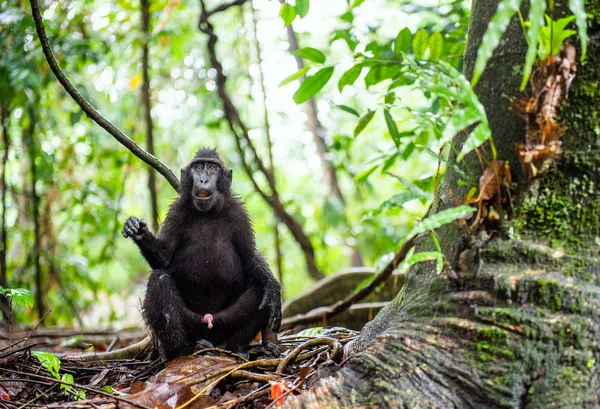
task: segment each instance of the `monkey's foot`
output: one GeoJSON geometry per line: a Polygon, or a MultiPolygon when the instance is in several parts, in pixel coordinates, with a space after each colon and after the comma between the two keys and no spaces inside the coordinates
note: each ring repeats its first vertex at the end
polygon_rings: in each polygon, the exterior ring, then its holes
{"type": "Polygon", "coordinates": [[[254,346],[248,349],[247,353],[250,359],[254,360],[260,357],[277,358],[281,355],[279,346],[276,344],[271,342],[261,345],[254,346]]]}
{"type": "Polygon", "coordinates": [[[195,345],[195,350],[199,350],[204,349],[214,348],[214,346],[210,341],[202,339],[201,339],[197,341],[195,345]]]}

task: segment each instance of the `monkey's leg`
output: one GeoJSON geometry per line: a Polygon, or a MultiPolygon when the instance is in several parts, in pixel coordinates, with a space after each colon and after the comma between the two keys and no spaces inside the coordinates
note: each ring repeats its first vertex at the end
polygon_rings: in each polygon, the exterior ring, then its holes
{"type": "Polygon", "coordinates": [[[180,356],[193,353],[194,341],[188,331],[189,326],[187,322],[186,306],[180,294],[172,277],[163,270],[154,270],[150,276],[143,305],[143,316],[154,337],[158,339],[167,360],[171,360],[180,356]]]}

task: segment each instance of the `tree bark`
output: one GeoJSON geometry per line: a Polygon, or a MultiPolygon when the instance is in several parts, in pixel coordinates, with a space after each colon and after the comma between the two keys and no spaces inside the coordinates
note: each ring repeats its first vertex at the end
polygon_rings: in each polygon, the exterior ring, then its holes
{"type": "MultiPolygon", "coordinates": [[[[422,263],[409,271],[406,284],[396,299],[365,327],[353,345],[354,353],[334,376],[321,379],[311,391],[286,400],[284,407],[508,408],[597,408],[600,400],[599,352],[600,326],[600,300],[598,247],[595,241],[600,233],[600,196],[598,192],[600,157],[600,140],[597,135],[600,124],[600,0],[587,1],[586,10],[592,16],[587,63],[580,65],[561,119],[568,130],[563,137],[563,154],[550,172],[534,181],[514,205],[515,215],[505,228],[512,233],[509,239],[496,238],[485,243],[463,240],[456,224],[439,231],[440,241],[451,265],[452,274],[437,275],[432,266],[422,263]]],[[[524,135],[524,123],[509,109],[509,102],[503,95],[518,96],[526,47],[520,22],[514,18],[475,90],[486,109],[499,159],[508,160],[515,180],[523,186],[524,180],[514,146],[524,135]]],[[[477,0],[473,4],[465,62],[465,74],[470,77],[481,38],[498,4],[499,0],[477,0]]],[[[454,205],[443,201],[451,190],[455,198],[464,197],[464,189],[457,184],[458,177],[448,168],[434,210],[454,205]]],[[[474,154],[466,157],[471,174],[482,171],[474,154]]],[[[566,11],[566,1],[556,3],[556,17],[566,11]]],[[[465,138],[455,138],[453,151],[459,152],[465,138]]],[[[429,248],[428,240],[420,240],[419,248],[429,248]]]]}
{"type": "Polygon", "coordinates": [[[44,292],[42,280],[42,273],[40,260],[41,242],[40,217],[40,201],[36,186],[38,178],[37,166],[35,162],[37,150],[35,144],[35,139],[34,135],[36,126],[36,115],[33,109],[29,109],[29,124],[27,128],[24,132],[26,147],[28,153],[31,178],[31,189],[30,193],[32,218],[34,229],[33,258],[33,262],[35,278],[35,305],[40,323],[43,324],[46,309],[44,299],[44,292]]]}
{"type": "MultiPolygon", "coordinates": [[[[149,0],[141,0],[141,16],[142,28],[141,26],[143,47],[142,58],[142,102],[146,132],[146,150],[150,155],[154,156],[154,146],[153,123],[151,112],[150,81],[149,76],[149,40],[150,36],[149,25],[150,19],[149,0]]],[[[154,232],[158,232],[159,227],[158,216],[157,185],[156,187],[156,171],[151,165],[148,169],[148,188],[150,196],[151,223],[154,232]]]]}
{"type": "MultiPolygon", "coordinates": [[[[7,105],[0,105],[0,124],[2,131],[2,141],[4,149],[2,160],[2,167],[0,179],[1,187],[1,195],[2,213],[0,219],[0,287],[6,287],[8,278],[7,271],[7,249],[8,251],[7,240],[6,213],[7,183],[6,182],[6,171],[10,146],[9,127],[10,110],[7,105]]],[[[10,310],[8,301],[4,295],[0,295],[0,309],[4,321],[12,322],[10,310]]]]}

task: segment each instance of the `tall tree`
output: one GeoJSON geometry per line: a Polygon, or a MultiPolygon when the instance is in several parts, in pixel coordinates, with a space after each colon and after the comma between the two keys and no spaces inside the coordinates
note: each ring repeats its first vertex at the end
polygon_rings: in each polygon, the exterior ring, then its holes
{"type": "MultiPolygon", "coordinates": [[[[440,243],[450,263],[449,274],[438,275],[429,264],[423,263],[409,271],[406,284],[401,293],[366,326],[353,346],[354,353],[335,375],[321,379],[310,392],[286,400],[284,407],[360,407],[511,408],[597,408],[599,396],[598,353],[600,297],[597,239],[600,232],[600,195],[596,187],[600,181],[600,141],[597,135],[600,121],[600,1],[589,0],[585,10],[592,15],[587,63],[577,67],[577,77],[570,90],[562,122],[568,129],[563,138],[564,153],[550,172],[529,182],[522,171],[514,144],[523,142],[525,134],[524,122],[512,112],[508,96],[519,97],[522,69],[527,47],[519,20],[515,17],[504,34],[475,90],[486,109],[499,159],[508,160],[520,193],[515,199],[509,237],[491,239],[481,232],[477,237],[462,237],[458,223],[437,231],[440,243]]],[[[467,77],[472,77],[475,59],[484,34],[500,0],[480,0],[473,3],[464,70],[467,77]]],[[[448,169],[434,204],[434,212],[442,209],[467,193],[453,170],[448,169]]],[[[478,177],[483,171],[474,152],[466,157],[471,176],[478,177]]],[[[555,17],[566,12],[566,1],[556,2],[555,17]]],[[[430,241],[422,237],[416,246],[421,250],[430,248],[430,241]]],[[[453,144],[453,151],[459,152],[465,138],[458,137],[453,144]]]]}
{"type": "MultiPolygon", "coordinates": [[[[6,215],[7,189],[6,172],[10,145],[9,126],[10,111],[8,105],[0,104],[0,125],[2,132],[2,142],[4,150],[2,158],[2,163],[0,180],[1,196],[2,212],[0,218],[0,286],[6,287],[7,279],[7,255],[8,245],[7,236],[6,215]]],[[[8,302],[4,295],[0,295],[0,309],[4,319],[10,321],[11,317],[8,302]]]]}
{"type": "MultiPolygon", "coordinates": [[[[149,30],[150,17],[149,0],[141,0],[141,11],[142,51],[142,92],[141,96],[146,134],[146,149],[149,154],[154,155],[154,145],[153,122],[151,112],[150,80],[149,77],[149,51],[150,29],[149,30]]],[[[159,227],[158,218],[158,210],[156,173],[155,169],[149,166],[148,169],[148,188],[150,196],[151,220],[153,229],[156,233],[159,227]]]]}

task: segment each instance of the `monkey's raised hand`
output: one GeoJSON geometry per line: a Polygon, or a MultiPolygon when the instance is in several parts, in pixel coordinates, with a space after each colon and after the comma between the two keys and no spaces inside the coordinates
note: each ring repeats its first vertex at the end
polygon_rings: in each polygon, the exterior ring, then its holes
{"type": "Polygon", "coordinates": [[[125,223],[122,231],[122,235],[126,238],[131,237],[136,241],[141,239],[148,231],[147,225],[145,221],[141,220],[134,216],[132,216],[127,219],[125,223]]]}

